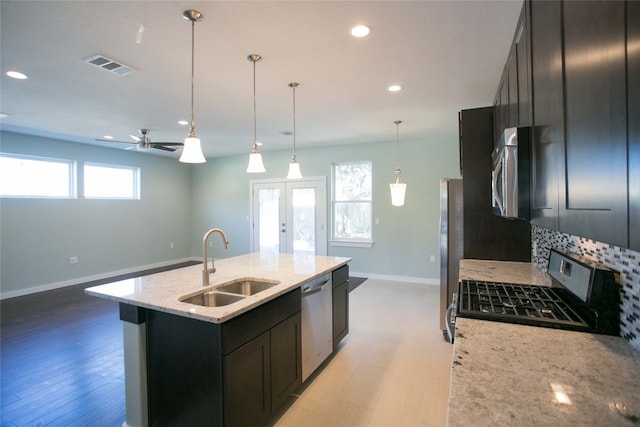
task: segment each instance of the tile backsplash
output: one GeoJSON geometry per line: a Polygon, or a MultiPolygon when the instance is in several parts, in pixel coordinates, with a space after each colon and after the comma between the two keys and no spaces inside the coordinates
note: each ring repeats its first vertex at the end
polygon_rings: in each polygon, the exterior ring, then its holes
{"type": "Polygon", "coordinates": [[[589,239],[563,233],[532,225],[531,231],[532,235],[532,261],[540,271],[547,271],[549,251],[552,247],[562,251],[575,253],[605,265],[618,273],[619,283],[622,289],[621,300],[621,334],[636,350],[640,351],[640,253],[635,251],[606,244],[589,239]]]}

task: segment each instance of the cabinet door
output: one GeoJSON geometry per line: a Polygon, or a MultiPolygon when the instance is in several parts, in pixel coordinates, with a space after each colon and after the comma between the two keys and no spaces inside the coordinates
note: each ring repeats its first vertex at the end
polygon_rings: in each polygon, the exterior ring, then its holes
{"type": "Polygon", "coordinates": [[[272,407],[275,412],[287,399],[302,383],[301,352],[301,322],[300,311],[271,329],[271,383],[272,407]]]}
{"type": "Polygon", "coordinates": [[[637,48],[640,44],[640,1],[628,1],[627,6],[627,51],[628,111],[628,131],[629,157],[628,161],[629,169],[629,247],[636,251],[640,251],[640,77],[640,49],[637,48]]]}
{"type": "Polygon", "coordinates": [[[530,39],[528,19],[529,19],[528,2],[524,2],[516,29],[515,40],[515,51],[517,70],[517,111],[516,109],[517,120],[516,124],[520,127],[526,127],[531,126],[531,84],[530,61],[530,50],[529,41],[530,39]]]}
{"type": "Polygon", "coordinates": [[[550,1],[537,0],[530,2],[531,20],[531,49],[533,114],[534,126],[532,134],[531,195],[531,223],[547,228],[557,230],[558,226],[560,169],[562,164],[564,143],[562,62],[561,3],[554,0],[550,1]]]}
{"type": "Polygon", "coordinates": [[[225,425],[229,427],[238,426],[242,427],[251,426],[262,426],[268,421],[271,415],[271,385],[270,362],[270,332],[267,331],[243,345],[225,357],[224,362],[224,413],[225,425]]]}
{"type": "Polygon", "coordinates": [[[333,349],[335,351],[340,341],[348,334],[349,324],[349,305],[348,301],[349,295],[349,282],[345,281],[338,285],[333,287],[333,349]]]}
{"type": "Polygon", "coordinates": [[[628,247],[627,208],[627,168],[625,46],[625,2],[565,1],[563,5],[563,21],[565,117],[565,157],[560,189],[559,227],[561,231],[624,247],[628,247]]]}

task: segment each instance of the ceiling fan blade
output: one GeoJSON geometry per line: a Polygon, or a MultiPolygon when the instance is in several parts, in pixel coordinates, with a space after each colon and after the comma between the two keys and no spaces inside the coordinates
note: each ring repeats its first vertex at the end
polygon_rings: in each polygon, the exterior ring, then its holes
{"type": "Polygon", "coordinates": [[[141,140],[143,139],[139,137],[131,134],[129,134],[130,137],[137,142],[143,141],[141,140]]]}
{"type": "Polygon", "coordinates": [[[185,144],[181,142],[154,142],[149,144],[154,145],[172,146],[182,146],[185,144]]]}
{"type": "Polygon", "coordinates": [[[138,144],[135,142],[124,141],[105,139],[94,139],[97,141],[113,143],[117,143],[132,144],[138,144]]]}
{"type": "Polygon", "coordinates": [[[155,144],[151,144],[152,148],[158,149],[166,151],[172,152],[176,151],[176,149],[168,147],[166,147],[162,145],[155,144]]]}

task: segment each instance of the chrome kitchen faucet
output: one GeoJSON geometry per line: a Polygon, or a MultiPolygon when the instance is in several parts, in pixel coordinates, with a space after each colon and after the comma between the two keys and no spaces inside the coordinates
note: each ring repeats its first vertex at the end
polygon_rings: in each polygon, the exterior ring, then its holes
{"type": "Polygon", "coordinates": [[[212,228],[205,233],[203,237],[203,259],[202,282],[202,286],[209,286],[209,275],[216,271],[213,258],[211,260],[211,269],[208,268],[207,241],[210,235],[214,233],[219,233],[223,241],[225,249],[228,249],[229,243],[225,234],[221,229],[217,228],[212,228]]]}

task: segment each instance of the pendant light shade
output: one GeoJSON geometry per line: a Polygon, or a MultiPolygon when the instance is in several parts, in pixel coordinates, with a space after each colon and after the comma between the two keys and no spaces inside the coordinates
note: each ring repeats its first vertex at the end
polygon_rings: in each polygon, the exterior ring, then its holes
{"type": "Polygon", "coordinates": [[[395,182],[390,184],[391,200],[393,206],[403,206],[404,204],[406,190],[407,184],[401,182],[401,174],[399,158],[399,124],[403,122],[398,120],[394,122],[397,128],[396,143],[397,165],[395,172],[396,179],[395,182]]]}
{"type": "Polygon", "coordinates": [[[296,124],[295,117],[296,106],[295,102],[296,100],[295,93],[296,89],[300,84],[293,82],[288,85],[293,89],[293,152],[288,172],[287,179],[301,179],[302,177],[299,164],[297,161],[296,148],[296,124]]]}
{"type": "Polygon", "coordinates": [[[253,124],[254,130],[253,147],[249,159],[249,163],[246,172],[249,173],[261,173],[266,171],[263,163],[261,154],[259,150],[256,134],[256,79],[255,64],[263,58],[257,54],[252,54],[247,57],[248,60],[253,62],[253,124]]]}
{"type": "Polygon", "coordinates": [[[193,10],[187,10],[182,13],[184,18],[192,23],[192,39],[191,62],[191,111],[190,130],[188,136],[184,139],[183,151],[178,161],[185,163],[204,163],[206,160],[203,154],[201,146],[201,142],[197,135],[195,130],[194,111],[194,73],[195,57],[194,53],[195,37],[195,22],[201,20],[203,16],[200,12],[193,10]]]}

